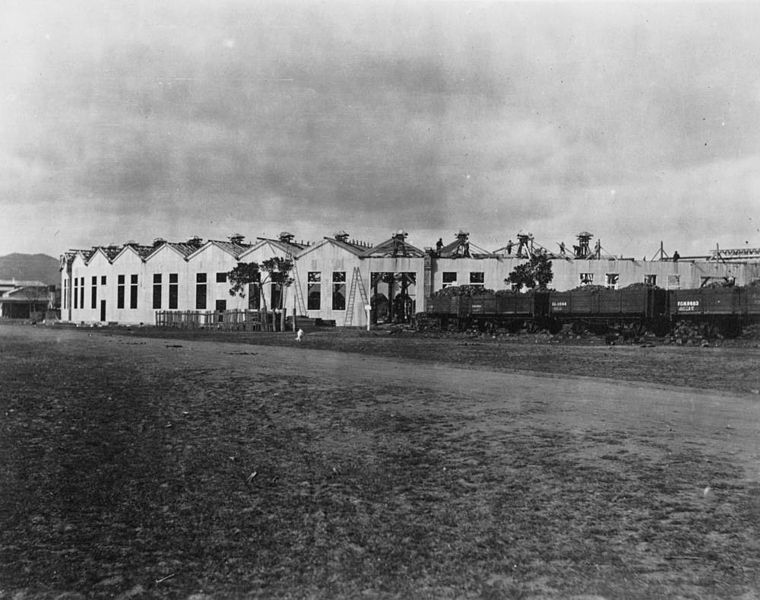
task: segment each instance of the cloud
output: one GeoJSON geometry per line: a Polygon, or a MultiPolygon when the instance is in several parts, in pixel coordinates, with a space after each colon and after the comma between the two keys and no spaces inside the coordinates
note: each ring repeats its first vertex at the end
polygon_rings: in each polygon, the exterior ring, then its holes
{"type": "Polygon", "coordinates": [[[498,246],[519,229],[532,229],[537,238],[568,239],[579,229],[593,229],[623,251],[640,254],[660,236],[703,249],[719,230],[729,246],[733,235],[749,236],[744,220],[758,191],[753,173],[758,155],[758,42],[755,34],[760,8],[701,5],[686,14],[679,6],[475,3],[255,4],[228,1],[107,4],[41,2],[9,14],[0,26],[6,94],[0,98],[0,207],[17,220],[18,237],[5,240],[7,251],[29,246],[30,210],[14,207],[19,202],[57,216],[66,235],[44,249],[56,255],[67,244],[159,236],[224,236],[231,229],[304,229],[296,235],[315,238],[339,227],[370,234],[368,222],[386,233],[400,227],[437,236],[461,226],[498,246]]]}

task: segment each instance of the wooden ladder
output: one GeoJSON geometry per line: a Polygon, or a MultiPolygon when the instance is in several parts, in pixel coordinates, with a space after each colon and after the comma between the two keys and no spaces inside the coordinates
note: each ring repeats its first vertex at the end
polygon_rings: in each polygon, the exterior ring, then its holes
{"type": "Polygon", "coordinates": [[[362,280],[359,267],[354,267],[348,301],[346,311],[344,326],[352,326],[356,296],[356,289],[358,287],[362,303],[362,311],[369,302],[367,293],[362,280]]]}
{"type": "Polygon", "coordinates": [[[293,262],[293,269],[295,289],[295,306],[297,315],[303,316],[307,316],[307,311],[303,296],[303,292],[299,275],[295,259],[293,262]]]}

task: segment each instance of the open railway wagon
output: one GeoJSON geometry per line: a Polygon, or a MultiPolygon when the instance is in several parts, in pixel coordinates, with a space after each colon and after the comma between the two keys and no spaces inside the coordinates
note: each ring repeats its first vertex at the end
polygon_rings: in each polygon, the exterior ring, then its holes
{"type": "Polygon", "coordinates": [[[508,329],[515,332],[525,328],[531,331],[539,329],[547,311],[548,293],[492,293],[467,296],[434,296],[427,299],[425,312],[416,316],[418,329],[462,330],[471,328],[486,329],[497,327],[508,329]]]}
{"type": "Polygon", "coordinates": [[[749,324],[756,323],[760,323],[760,282],[759,282],[743,288],[742,300],[743,322],[749,324]]]}
{"type": "Polygon", "coordinates": [[[756,321],[760,315],[760,290],[757,286],[749,287],[735,287],[708,287],[696,289],[674,290],[670,291],[670,302],[669,311],[674,328],[688,328],[701,335],[710,338],[720,335],[724,337],[736,337],[740,335],[745,324],[756,321]]]}
{"type": "Polygon", "coordinates": [[[672,331],[710,337],[734,337],[740,334],[745,324],[760,322],[760,285],[741,287],[717,287],[683,290],[667,290],[644,284],[634,284],[620,290],[592,287],[563,291],[520,293],[503,292],[465,295],[439,295],[428,299],[426,312],[417,316],[418,329],[467,329],[475,327],[485,331],[493,327],[506,328],[515,332],[524,328],[530,331],[545,329],[555,334],[568,324],[576,334],[587,330],[597,334],[613,331],[625,335],[639,336],[647,332],[661,337],[672,331]]]}
{"type": "Polygon", "coordinates": [[[604,333],[609,330],[636,335],[640,335],[648,331],[658,336],[666,335],[670,328],[667,311],[668,303],[667,291],[653,286],[636,284],[622,289],[592,288],[560,292],[551,290],[548,306],[549,331],[558,331],[563,325],[570,324],[574,332],[578,333],[587,330],[597,333],[604,333]]]}
{"type": "Polygon", "coordinates": [[[536,331],[545,326],[549,295],[544,292],[513,293],[508,292],[499,292],[492,295],[474,296],[465,299],[470,301],[468,326],[484,329],[491,327],[503,327],[513,332],[517,332],[524,328],[530,331],[536,331]]]}

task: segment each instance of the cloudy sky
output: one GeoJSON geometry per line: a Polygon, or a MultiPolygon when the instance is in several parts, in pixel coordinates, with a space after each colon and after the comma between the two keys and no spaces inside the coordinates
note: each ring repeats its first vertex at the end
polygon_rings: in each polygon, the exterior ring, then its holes
{"type": "Polygon", "coordinates": [[[410,232],[410,242],[426,247],[464,227],[478,245],[494,250],[523,229],[549,248],[585,229],[595,234],[609,253],[650,257],[664,240],[666,251],[700,255],[715,247],[760,246],[760,4],[385,2],[376,3],[215,1],[7,1],[0,10],[0,252],[43,252],[56,256],[68,248],[137,240],[149,244],[156,236],[180,241],[195,235],[222,240],[235,231],[252,238],[290,230],[299,239],[316,239],[342,228],[357,238],[379,243],[400,227],[410,232]]]}

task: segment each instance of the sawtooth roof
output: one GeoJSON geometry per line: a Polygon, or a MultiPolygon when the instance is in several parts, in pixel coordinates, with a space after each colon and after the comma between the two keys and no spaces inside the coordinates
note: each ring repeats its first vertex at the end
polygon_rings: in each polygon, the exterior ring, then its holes
{"type": "Polygon", "coordinates": [[[251,247],[250,245],[246,244],[235,243],[230,241],[216,240],[208,240],[206,243],[199,247],[193,249],[190,254],[199,252],[212,245],[231,255],[237,259],[240,255],[251,247]]]}
{"type": "Polygon", "coordinates": [[[287,254],[296,255],[310,246],[308,244],[300,243],[293,241],[289,242],[279,239],[260,237],[255,238],[262,242],[267,242],[278,248],[287,254]]]}
{"type": "Polygon", "coordinates": [[[338,240],[333,237],[325,237],[317,243],[308,246],[303,249],[302,254],[306,254],[319,248],[327,244],[331,244],[355,255],[361,257],[366,250],[367,252],[367,248],[368,247],[346,241],[342,241],[338,240]]]}
{"type": "MultiPolygon", "coordinates": [[[[179,253],[186,258],[199,248],[194,245],[183,242],[164,242],[162,246],[168,246],[179,253]]],[[[161,246],[160,246],[155,250],[158,250],[161,246]]]]}
{"type": "Polygon", "coordinates": [[[424,257],[425,253],[424,251],[410,244],[404,240],[393,237],[385,241],[376,245],[369,249],[364,249],[362,256],[367,257],[424,257]]]}

